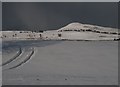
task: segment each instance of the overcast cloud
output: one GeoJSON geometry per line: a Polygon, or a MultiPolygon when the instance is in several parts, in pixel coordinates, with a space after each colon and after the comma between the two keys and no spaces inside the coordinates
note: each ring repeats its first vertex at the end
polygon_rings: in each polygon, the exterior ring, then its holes
{"type": "Polygon", "coordinates": [[[87,3],[80,2],[72,3],[68,2],[64,3],[64,2],[59,3],[55,2],[18,2],[3,2],[3,23],[3,30],[9,29],[18,30],[43,30],[54,29],[58,29],[70,23],[75,22],[85,23],[98,25],[103,26],[113,27],[117,27],[118,17],[118,7],[116,2],[96,3],[87,3]]]}

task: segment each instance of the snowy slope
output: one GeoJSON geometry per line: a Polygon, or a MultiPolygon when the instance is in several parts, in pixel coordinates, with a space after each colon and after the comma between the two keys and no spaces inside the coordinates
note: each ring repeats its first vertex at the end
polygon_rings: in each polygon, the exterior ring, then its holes
{"type": "Polygon", "coordinates": [[[80,29],[85,30],[91,29],[90,30],[92,31],[97,30],[103,32],[101,31],[112,32],[118,32],[118,29],[106,27],[97,26],[97,25],[83,24],[79,23],[75,22],[76,23],[71,23],[64,27],[58,30],[58,31],[63,30],[61,31],[68,30],[82,30],[80,29]]]}
{"type": "Polygon", "coordinates": [[[118,29],[109,28],[105,27],[101,27],[99,26],[86,24],[76,23],[72,23],[70,24],[69,24],[66,26],[57,30],[57,32],[55,31],[45,31],[43,35],[44,35],[44,38],[51,39],[58,39],[73,40],[111,40],[118,39],[118,33],[119,35],[118,30],[118,29]],[[60,36],[58,35],[59,33],[60,35],[60,36]]]}
{"type": "Polygon", "coordinates": [[[2,31],[2,32],[1,38],[4,39],[18,39],[16,40],[25,39],[35,39],[50,40],[64,40],[62,39],[67,40],[114,40],[119,39],[120,32],[119,34],[118,29],[112,28],[104,27],[93,25],[86,24],[76,23],[72,23],[68,24],[68,25],[57,30],[52,30],[44,31],[43,33],[39,32],[25,31],[2,31]]]}

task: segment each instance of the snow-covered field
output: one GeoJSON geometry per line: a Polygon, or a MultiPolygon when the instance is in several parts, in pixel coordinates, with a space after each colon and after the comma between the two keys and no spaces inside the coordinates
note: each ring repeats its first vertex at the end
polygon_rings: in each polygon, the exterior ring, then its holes
{"type": "Polygon", "coordinates": [[[118,83],[118,42],[115,40],[120,40],[119,35],[120,37],[120,34],[117,29],[97,26],[95,25],[84,24],[78,23],[71,23],[59,29],[40,32],[28,31],[0,31],[0,39],[2,39],[3,40],[2,49],[0,52],[2,56],[2,64],[0,64],[2,66],[3,76],[3,85],[117,85],[118,83]]]}
{"type": "Polygon", "coordinates": [[[119,34],[118,29],[105,27],[95,26],[97,25],[92,25],[77,23],[71,23],[67,25],[66,26],[56,30],[49,30],[41,32],[25,31],[1,31],[0,38],[2,38],[4,40],[29,40],[27,39],[31,40],[35,39],[36,40],[40,39],[43,40],[116,40],[120,39],[120,37],[119,39],[120,33],[119,34]]]}
{"type": "Polygon", "coordinates": [[[116,41],[45,41],[37,40],[31,41],[33,40],[25,41],[27,40],[23,41],[7,41],[3,42],[3,85],[117,85],[118,83],[118,42],[116,41]]]}

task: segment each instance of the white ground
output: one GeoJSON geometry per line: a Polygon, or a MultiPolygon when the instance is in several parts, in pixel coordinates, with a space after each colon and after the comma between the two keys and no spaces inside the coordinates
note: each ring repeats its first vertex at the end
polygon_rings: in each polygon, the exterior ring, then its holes
{"type": "Polygon", "coordinates": [[[3,42],[3,48],[0,52],[3,57],[3,61],[2,65],[3,71],[3,85],[117,85],[118,83],[118,42],[114,41],[98,41],[101,40],[111,40],[118,39],[119,37],[118,32],[119,34],[118,29],[109,28],[92,25],[76,23],[72,23],[70,24],[57,30],[45,31],[42,33],[27,31],[0,31],[0,37],[6,42],[3,42]],[[62,41],[63,39],[66,40],[91,40],[89,41],[62,41]],[[86,30],[84,31],[79,31],[77,30],[82,30],[80,29],[86,30]],[[88,29],[90,29],[93,31],[86,31],[88,29]],[[62,40],[60,41],[51,41],[53,40],[62,40]],[[103,33],[101,33],[96,32],[97,30],[103,33]],[[116,34],[111,34],[111,32],[114,33],[118,33],[116,34]],[[107,32],[107,34],[104,34],[103,32],[107,32]],[[34,42],[30,40],[35,39],[34,42]],[[61,33],[61,36],[57,35],[61,33]],[[69,31],[64,31],[66,30],[71,30],[69,31]],[[45,41],[45,40],[49,40],[50,41],[45,41]],[[26,40],[24,41],[21,40],[26,40]],[[2,54],[3,51],[3,56],[2,54]]]}
{"type": "Polygon", "coordinates": [[[37,33],[29,31],[0,31],[3,33],[0,35],[3,40],[20,40],[33,39],[40,39],[40,34],[42,33],[37,33]],[[16,33],[16,37],[15,35],[16,33]],[[20,33],[21,32],[23,33],[20,33]],[[13,35],[14,35],[14,36],[13,37],[13,35]]]}
{"type": "Polygon", "coordinates": [[[43,32],[43,33],[38,32],[26,31],[1,31],[0,33],[0,37],[4,40],[19,40],[34,39],[50,40],[52,39],[53,40],[60,40],[64,39],[71,40],[111,40],[118,39],[120,34],[118,31],[118,29],[110,28],[106,27],[102,27],[94,25],[83,24],[79,23],[70,23],[72,24],[68,24],[68,25],[57,30],[51,30],[47,31],[49,30],[43,32]],[[70,31],[64,31],[66,30],[72,30],[70,31]],[[106,34],[102,32],[107,32],[107,34],[106,34]],[[61,34],[61,36],[58,36],[58,34],[61,34]],[[85,31],[87,30],[92,30],[90,31],[85,31]],[[115,33],[117,34],[112,34],[115,33]]]}
{"type": "Polygon", "coordinates": [[[56,32],[46,33],[42,34],[45,36],[43,37],[49,37],[46,39],[51,39],[55,40],[53,39],[57,40],[55,39],[61,40],[59,39],[73,40],[111,40],[118,39],[118,35],[112,35],[106,34],[102,34],[90,32],[77,32],[71,31],[73,32],[68,31],[66,32],[56,32]],[[61,37],[58,37],[58,34],[61,34],[61,37]]]}
{"type": "MultiPolygon", "coordinates": [[[[28,45],[28,47],[24,46],[23,45],[22,49],[25,49],[33,47],[35,48],[34,50],[35,52],[29,60],[24,64],[18,67],[13,69],[3,70],[3,84],[6,85],[114,85],[118,84],[118,42],[112,41],[41,41],[39,42],[33,41],[33,43],[31,41],[28,45]],[[34,44],[32,45],[34,46],[29,46],[29,44],[34,44]]],[[[8,68],[15,65],[15,64],[20,63],[16,60],[2,67],[4,68],[8,68]]],[[[10,54],[9,58],[12,58],[12,56],[15,52],[16,51],[12,51],[10,54]]],[[[4,55],[3,60],[4,61],[6,61],[7,55],[4,55]]],[[[29,54],[29,50],[24,52],[24,53],[29,54]]],[[[21,58],[21,61],[25,59],[25,56],[21,58]]],[[[15,50],[18,51],[18,49],[15,50]]]]}

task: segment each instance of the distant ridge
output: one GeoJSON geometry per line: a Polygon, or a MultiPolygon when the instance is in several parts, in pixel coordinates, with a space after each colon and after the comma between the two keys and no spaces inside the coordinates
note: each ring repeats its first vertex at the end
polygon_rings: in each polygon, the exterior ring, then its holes
{"type": "Polygon", "coordinates": [[[32,39],[39,40],[39,39],[44,40],[111,40],[113,41],[120,40],[119,36],[120,34],[118,31],[118,29],[106,27],[97,26],[97,25],[84,24],[76,22],[72,23],[71,23],[57,30],[50,30],[41,32],[25,31],[2,31],[0,35],[1,38],[5,40],[26,40],[30,39],[28,40],[32,39]]]}
{"type": "Polygon", "coordinates": [[[94,25],[87,24],[83,24],[78,22],[74,22],[72,23],[71,23],[67,25],[66,26],[59,29],[57,30],[59,31],[72,30],[80,30],[81,29],[86,30],[90,29],[91,30],[96,30],[110,32],[118,32],[118,29],[114,28],[105,27],[94,25]]]}

